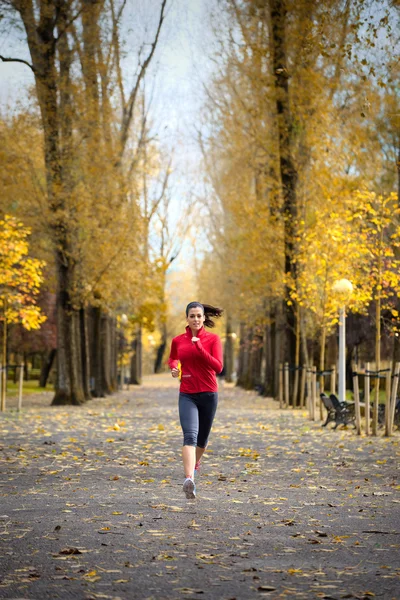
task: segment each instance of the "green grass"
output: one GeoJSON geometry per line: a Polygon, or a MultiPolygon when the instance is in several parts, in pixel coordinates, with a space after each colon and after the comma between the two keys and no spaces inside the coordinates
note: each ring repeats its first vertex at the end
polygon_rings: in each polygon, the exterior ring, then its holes
{"type": "MultiPolygon", "coordinates": [[[[36,380],[23,381],[23,395],[42,392],[47,391],[53,391],[53,386],[49,385],[45,388],[39,386],[39,382],[36,380]]],[[[7,396],[18,396],[18,383],[14,383],[8,380],[7,387],[7,396]]]]}
{"type": "MultiPolygon", "coordinates": [[[[385,404],[386,402],[386,393],[384,389],[380,389],[379,392],[379,403],[381,404],[385,404]]],[[[346,400],[351,401],[355,400],[354,399],[353,392],[350,390],[346,390],[346,400]]],[[[370,392],[370,402],[373,402],[375,398],[375,388],[372,388],[370,392]]],[[[360,390],[360,394],[364,391],[360,390]]],[[[364,399],[361,400],[364,401],[364,399]]]]}

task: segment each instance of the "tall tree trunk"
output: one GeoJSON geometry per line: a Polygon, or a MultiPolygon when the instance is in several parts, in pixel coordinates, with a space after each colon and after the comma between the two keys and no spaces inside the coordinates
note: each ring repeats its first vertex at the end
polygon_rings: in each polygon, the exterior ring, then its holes
{"type": "Polygon", "coordinates": [[[155,362],[154,367],[154,373],[159,373],[163,371],[163,357],[166,349],[167,343],[167,327],[165,321],[162,325],[162,335],[161,342],[157,350],[155,362]]]}
{"type": "Polygon", "coordinates": [[[142,329],[139,325],[132,344],[133,353],[131,359],[131,376],[130,383],[136,385],[141,385],[142,381],[142,329]]]}
{"type": "Polygon", "coordinates": [[[247,359],[246,357],[247,349],[246,347],[247,343],[246,328],[245,324],[241,321],[240,326],[239,354],[238,359],[238,368],[236,385],[242,387],[244,383],[245,377],[245,372],[247,359]]]}
{"type": "Polygon", "coordinates": [[[2,340],[1,365],[1,389],[0,410],[4,412],[6,405],[6,399],[7,377],[7,331],[6,310],[6,306],[3,313],[2,340]]]}
{"type": "Polygon", "coordinates": [[[87,320],[87,311],[85,308],[81,308],[79,312],[79,316],[80,326],[79,330],[80,334],[81,352],[82,376],[82,380],[84,395],[87,400],[91,398],[90,383],[90,356],[89,333],[88,325],[87,320]]]}
{"type": "Polygon", "coordinates": [[[48,378],[51,371],[56,354],[57,351],[54,347],[47,355],[44,359],[41,370],[39,381],[39,386],[44,388],[47,384],[48,378]]]}
{"type": "Polygon", "coordinates": [[[111,343],[110,320],[109,316],[103,313],[101,320],[101,371],[103,390],[105,394],[112,394],[111,377],[111,343]]]}
{"type": "MultiPolygon", "coordinates": [[[[293,156],[292,144],[293,126],[290,108],[289,85],[289,76],[286,43],[286,27],[287,13],[285,0],[265,0],[269,6],[271,30],[271,53],[272,53],[276,103],[277,120],[279,136],[279,160],[283,202],[284,234],[285,269],[286,276],[296,282],[296,270],[293,258],[297,213],[296,187],[298,178],[293,156]]],[[[285,338],[286,344],[285,355],[290,364],[294,364],[296,343],[295,329],[295,309],[293,301],[289,304],[289,287],[287,284],[285,296],[285,338]]]]}
{"type": "Polygon", "coordinates": [[[273,310],[270,302],[266,314],[266,322],[264,334],[264,362],[263,385],[263,392],[265,396],[272,396],[273,394],[274,365],[273,360],[273,350],[272,352],[273,345],[274,327],[275,325],[273,321],[273,310]]]}
{"type": "Polygon", "coordinates": [[[103,347],[101,339],[101,323],[102,317],[101,310],[98,306],[92,309],[93,321],[93,335],[91,352],[93,369],[92,371],[93,381],[93,395],[96,397],[104,397],[105,393],[103,384],[102,369],[102,351],[103,347]]]}
{"type": "Polygon", "coordinates": [[[231,320],[228,315],[226,327],[226,338],[224,352],[225,382],[233,382],[234,358],[234,343],[232,335],[232,324],[231,320]]]}
{"type": "Polygon", "coordinates": [[[110,366],[111,370],[110,375],[112,392],[118,390],[118,380],[117,382],[118,374],[118,347],[117,340],[118,336],[117,325],[117,321],[115,317],[110,318],[110,356],[111,364],[110,366]]]}

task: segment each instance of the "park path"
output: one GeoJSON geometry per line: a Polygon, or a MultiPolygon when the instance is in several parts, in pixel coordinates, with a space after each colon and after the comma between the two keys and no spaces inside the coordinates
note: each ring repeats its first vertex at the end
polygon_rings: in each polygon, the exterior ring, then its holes
{"type": "Polygon", "coordinates": [[[390,439],[357,437],[352,430],[328,431],[307,420],[303,411],[279,411],[275,402],[227,385],[221,388],[219,408],[199,482],[197,501],[187,501],[182,494],[181,435],[177,411],[177,384],[167,375],[147,377],[143,386],[103,399],[93,400],[81,407],[50,407],[51,394],[28,398],[20,415],[11,408],[0,416],[0,599],[58,599],[207,599],[310,598],[331,599],[354,598],[400,599],[399,434],[390,439]]]}

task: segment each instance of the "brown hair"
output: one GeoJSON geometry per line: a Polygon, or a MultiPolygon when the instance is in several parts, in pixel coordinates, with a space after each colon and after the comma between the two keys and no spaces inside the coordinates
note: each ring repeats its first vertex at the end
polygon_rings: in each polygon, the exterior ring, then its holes
{"type": "Polygon", "coordinates": [[[186,315],[187,317],[190,309],[198,307],[202,308],[205,318],[204,325],[212,329],[215,325],[215,322],[209,317],[213,317],[217,318],[221,317],[223,313],[223,309],[206,304],[203,304],[199,302],[190,302],[186,308],[186,315]]]}

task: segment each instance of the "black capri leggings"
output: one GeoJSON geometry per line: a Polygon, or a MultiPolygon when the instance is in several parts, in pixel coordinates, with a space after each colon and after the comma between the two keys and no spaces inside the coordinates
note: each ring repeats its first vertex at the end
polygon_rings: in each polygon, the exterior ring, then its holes
{"type": "Polygon", "coordinates": [[[184,436],[183,445],[196,446],[203,448],[207,446],[208,439],[217,407],[218,401],[218,392],[202,392],[193,394],[183,393],[179,393],[179,411],[180,421],[184,436]]]}

